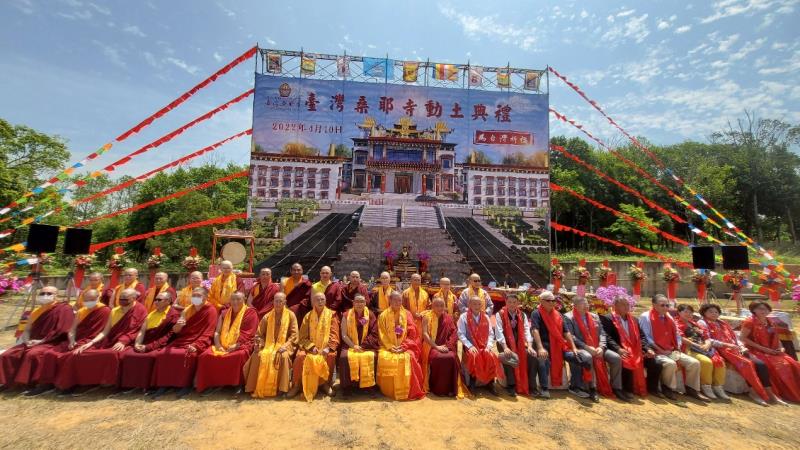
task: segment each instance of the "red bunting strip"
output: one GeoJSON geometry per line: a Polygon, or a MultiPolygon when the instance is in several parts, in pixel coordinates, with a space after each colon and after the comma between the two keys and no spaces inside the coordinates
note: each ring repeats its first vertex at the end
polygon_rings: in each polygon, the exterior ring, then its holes
{"type": "MultiPolygon", "coordinates": [[[[132,128],[118,136],[115,140],[118,143],[137,133],[190,98],[196,93],[218,79],[220,76],[225,74],[235,67],[251,57],[257,52],[257,46],[254,46],[219,70],[189,90],[155,113],[148,117],[132,128]]],[[[109,141],[98,150],[92,153],[80,161],[67,168],[41,185],[25,193],[18,199],[0,210],[0,215],[4,215],[19,205],[27,202],[27,198],[31,197],[40,193],[46,188],[62,181],[77,169],[84,166],[87,162],[92,160],[111,149],[113,144],[109,141]]]]}
{"type": "Polygon", "coordinates": [[[752,244],[756,247],[758,252],[768,259],[779,263],[772,254],[746,234],[718,210],[699,193],[690,186],[684,183],[683,179],[677,176],[671,168],[665,166],[662,160],[618,124],[593,100],[588,97],[578,86],[571,82],[564,76],[551,67],[547,69],[560,79],[577,93],[607,119],[610,124],[616,128],[628,138],[635,146],[641,150],[662,169],[666,171],[680,187],[684,188],[714,213],[733,233],[725,231],[727,234],[739,240],[748,244],[752,244]]]}
{"type": "MultiPolygon", "coordinates": [[[[111,193],[116,192],[142,181],[158,173],[170,168],[175,167],[211,151],[215,150],[225,144],[240,137],[252,134],[252,129],[248,129],[190,154],[184,156],[167,164],[105,190],[83,198],[75,200],[69,203],[67,207],[73,207],[79,204],[88,202],[107,195],[111,193]]],[[[61,211],[66,208],[60,206],[40,216],[25,219],[17,228],[30,223],[38,222],[51,214],[61,211]]],[[[5,237],[13,233],[13,228],[0,232],[0,238],[5,237]]]]}
{"type": "Polygon", "coordinates": [[[101,192],[70,202],[69,206],[75,206],[79,204],[91,201],[109,194],[115,192],[119,191],[134,184],[145,180],[160,172],[170,168],[178,166],[204,154],[215,150],[229,142],[244,136],[252,134],[252,129],[248,129],[210,145],[150,171],[101,192]]]}
{"type": "Polygon", "coordinates": [[[551,144],[550,148],[555,150],[604,179],[608,181],[641,200],[649,207],[666,215],[672,218],[677,222],[683,224],[688,223],[684,219],[669,211],[660,206],[650,199],[644,196],[636,190],[612,178],[594,166],[585,162],[578,157],[570,153],[562,147],[551,144]]]}
{"type": "Polygon", "coordinates": [[[197,228],[213,225],[224,224],[235,220],[247,218],[247,213],[243,212],[226,216],[222,216],[162,230],[158,230],[146,233],[108,241],[102,243],[94,244],[90,247],[89,253],[93,253],[112,245],[126,243],[177,232],[197,228]]]}
{"type": "Polygon", "coordinates": [[[158,198],[121,210],[116,211],[97,217],[74,224],[73,227],[79,227],[86,226],[101,220],[136,211],[177,198],[181,197],[189,193],[207,188],[216,184],[226,182],[238,178],[249,176],[249,169],[197,185],[159,198],[158,198]]]}
{"type": "Polygon", "coordinates": [[[649,251],[611,239],[563,225],[551,221],[551,228],[557,231],[564,231],[573,233],[583,237],[589,237],[598,241],[616,246],[625,248],[631,252],[658,259],[664,262],[668,262],[681,267],[693,268],[692,264],[688,262],[679,261],[661,254],[649,251]]]}
{"type": "Polygon", "coordinates": [[[656,227],[641,220],[596,201],[573,190],[550,182],[551,189],[554,191],[560,191],[565,192],[572,196],[582,200],[600,209],[610,212],[616,216],[622,218],[628,222],[636,223],[639,227],[656,233],[671,241],[675,242],[684,246],[688,246],[689,242],[682,239],[667,232],[663,231],[656,227]]]}
{"type": "Polygon", "coordinates": [[[137,133],[157,119],[161,117],[187,100],[200,90],[207,86],[232,69],[256,54],[258,47],[254,46],[207,78],[155,113],[124,133],[117,137],[115,141],[120,142],[137,133]]]}

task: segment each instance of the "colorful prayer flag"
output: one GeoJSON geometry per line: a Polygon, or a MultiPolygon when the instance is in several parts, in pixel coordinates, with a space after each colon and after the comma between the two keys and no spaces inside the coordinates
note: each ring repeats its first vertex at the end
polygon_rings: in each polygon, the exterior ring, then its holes
{"type": "Polygon", "coordinates": [[[301,73],[307,75],[312,75],[315,73],[316,59],[312,56],[308,56],[304,55],[301,59],[301,73]]]}
{"type": "Polygon", "coordinates": [[[496,74],[497,80],[497,86],[503,88],[509,88],[511,84],[510,81],[510,74],[508,70],[504,69],[498,69],[496,74]]]}
{"type": "Polygon", "coordinates": [[[267,53],[267,70],[269,73],[280,74],[282,71],[282,59],[280,54],[276,53],[267,53]]]}
{"type": "Polygon", "coordinates": [[[434,71],[433,75],[435,79],[441,80],[452,81],[458,81],[458,70],[455,65],[451,64],[434,64],[434,71]]]}
{"type": "Polygon", "coordinates": [[[469,87],[478,87],[482,86],[483,78],[483,67],[469,67],[469,87]]]}
{"type": "Polygon", "coordinates": [[[349,76],[349,65],[350,59],[346,56],[337,57],[337,73],[339,77],[345,77],[349,76]]]}
{"type": "Polygon", "coordinates": [[[408,82],[416,82],[418,78],[418,72],[419,62],[403,62],[403,81],[408,82]]]}
{"type": "Polygon", "coordinates": [[[525,74],[524,90],[534,90],[539,91],[539,86],[541,74],[537,72],[530,71],[525,74]]]}
{"type": "Polygon", "coordinates": [[[386,77],[389,71],[389,60],[386,58],[375,58],[363,57],[363,67],[364,75],[379,78],[386,77]]]}

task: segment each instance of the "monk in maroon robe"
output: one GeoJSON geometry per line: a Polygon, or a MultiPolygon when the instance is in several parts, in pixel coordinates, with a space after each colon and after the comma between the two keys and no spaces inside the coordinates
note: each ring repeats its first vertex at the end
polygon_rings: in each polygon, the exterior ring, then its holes
{"type": "Polygon", "coordinates": [[[444,299],[440,297],[434,297],[431,311],[424,314],[423,319],[423,365],[424,385],[429,391],[438,396],[456,396],[463,397],[466,391],[457,350],[458,335],[456,326],[451,315],[447,313],[444,299]]]}
{"type": "Polygon", "coordinates": [[[204,395],[209,395],[225,386],[238,386],[237,395],[243,393],[244,378],[243,367],[249,358],[253,347],[253,340],[259,321],[255,308],[245,305],[245,296],[239,291],[230,296],[230,307],[222,311],[217,321],[216,330],[213,337],[214,345],[203,352],[198,358],[195,386],[196,390],[204,395]]]}
{"type": "MultiPolygon", "coordinates": [[[[180,309],[173,305],[167,304],[162,300],[156,302],[156,310],[149,312],[139,330],[132,348],[128,347],[120,354],[118,386],[123,390],[122,394],[129,394],[137,390],[141,389],[146,391],[150,386],[153,365],[155,360],[154,351],[165,347],[172,335],[172,328],[180,318],[184,309],[180,309]]],[[[198,292],[197,297],[202,300],[202,295],[198,292]]]]}
{"type": "Polygon", "coordinates": [[[198,356],[211,345],[219,313],[216,307],[208,301],[207,291],[198,288],[193,294],[192,305],[183,311],[183,315],[172,328],[173,336],[165,347],[154,352],[153,356],[155,360],[151,382],[158,389],[151,398],[156,399],[165,393],[170,388],[178,387],[182,389],[176,395],[181,398],[191,392],[191,387],[195,374],[198,356]]]}
{"type": "MultiPolygon", "coordinates": [[[[103,331],[88,342],[62,357],[59,363],[58,372],[54,381],[56,388],[62,391],[68,391],[77,386],[115,386],[119,381],[119,361],[124,351],[131,348],[148,314],[146,308],[142,303],[132,300],[136,292],[132,290],[129,292],[123,292],[119,300],[119,305],[112,310],[103,331]]],[[[162,292],[155,297],[153,304],[157,307],[168,307],[173,302],[170,293],[162,292]]]]}
{"type": "Polygon", "coordinates": [[[377,315],[367,308],[367,296],[355,295],[353,309],[346,311],[343,315],[341,322],[341,345],[338,360],[338,370],[340,385],[344,396],[350,395],[352,391],[358,389],[362,386],[366,389],[375,386],[375,378],[377,363],[377,353],[379,346],[379,338],[377,324],[377,315]],[[372,378],[364,374],[359,374],[354,381],[350,369],[350,360],[348,356],[348,352],[369,352],[373,353],[372,378]]]}
{"type": "Polygon", "coordinates": [[[312,284],[311,296],[317,293],[323,293],[326,297],[326,307],[334,311],[338,310],[341,299],[341,292],[342,284],[338,282],[334,282],[332,278],[332,269],[328,266],[323,266],[320,270],[320,280],[312,284]]]}
{"type": "Polygon", "coordinates": [[[312,286],[309,280],[303,277],[303,267],[298,263],[291,265],[291,276],[281,281],[281,289],[288,299],[286,305],[296,316],[297,320],[301,323],[306,314],[311,310],[311,300],[312,286]]]}
{"type": "Polygon", "coordinates": [[[84,294],[83,305],[76,313],[72,326],[69,332],[67,341],[61,343],[44,354],[38,371],[32,374],[31,381],[40,383],[36,388],[25,393],[26,396],[35,396],[50,391],[63,361],[74,349],[79,348],[91,341],[103,331],[111,313],[111,309],[98,301],[100,293],[94,290],[89,290],[84,294]]]}
{"type": "Polygon", "coordinates": [[[368,299],[370,299],[368,287],[362,283],[359,272],[355,271],[352,271],[349,276],[349,283],[342,286],[341,293],[341,300],[336,311],[340,318],[345,310],[353,309],[353,301],[356,295],[364,296],[368,302],[368,307],[372,309],[368,299]]]}
{"type": "Polygon", "coordinates": [[[74,315],[73,308],[62,299],[57,299],[57,289],[51,285],[41,289],[36,299],[38,307],[32,311],[18,344],[8,349],[0,355],[0,386],[9,386],[15,383],[27,386],[31,381],[32,376],[38,369],[44,354],[67,339],[67,335],[73,321],[74,315]]]}
{"type": "Polygon", "coordinates": [[[272,281],[272,272],[270,268],[262,268],[259,273],[259,277],[250,290],[247,297],[247,305],[253,307],[257,313],[258,320],[264,317],[267,313],[273,309],[273,303],[274,295],[281,291],[281,285],[272,281]]]}

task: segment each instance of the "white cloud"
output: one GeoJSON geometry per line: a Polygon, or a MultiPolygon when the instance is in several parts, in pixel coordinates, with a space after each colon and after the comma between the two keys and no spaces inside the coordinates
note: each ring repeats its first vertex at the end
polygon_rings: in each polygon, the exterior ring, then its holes
{"type": "Polygon", "coordinates": [[[92,43],[100,48],[105,57],[113,64],[117,66],[122,68],[126,68],[126,64],[120,54],[119,50],[111,46],[93,39],[92,43]]]}
{"type": "Polygon", "coordinates": [[[144,51],[142,55],[147,63],[151,66],[156,68],[160,67],[160,65],[157,61],[153,54],[147,51],[144,51]]]}
{"type": "Polygon", "coordinates": [[[63,18],[71,20],[90,20],[93,16],[90,10],[84,10],[82,11],[75,11],[71,13],[66,13],[60,12],[56,14],[63,18]]]}
{"type": "Polygon", "coordinates": [[[644,14],[638,17],[632,16],[623,24],[619,24],[615,25],[604,34],[601,39],[612,43],[612,45],[625,38],[630,38],[640,44],[650,33],[650,32],[646,24],[646,20],[649,14],[644,14]]]}
{"type": "Polygon", "coordinates": [[[715,2],[712,7],[713,14],[701,19],[699,23],[706,24],[725,18],[744,14],[750,16],[758,12],[765,11],[774,11],[780,14],[788,14],[794,11],[793,6],[797,0],[721,0],[715,2]]]}
{"type": "Polygon", "coordinates": [[[216,60],[214,61],[220,62],[222,61],[222,57],[219,53],[215,51],[212,56],[216,60]]]}
{"type": "Polygon", "coordinates": [[[675,34],[682,34],[691,30],[691,26],[689,25],[683,25],[685,26],[681,26],[675,29],[675,34]]]}
{"type": "Polygon", "coordinates": [[[138,26],[134,25],[128,25],[122,29],[124,32],[135,36],[142,37],[146,37],[146,34],[140,30],[138,26]]]}
{"type": "Polygon", "coordinates": [[[196,66],[191,65],[180,59],[172,57],[168,57],[164,60],[180,68],[190,74],[195,75],[200,69],[196,66]]]}
{"type": "Polygon", "coordinates": [[[217,2],[216,5],[229,17],[236,17],[236,13],[223,5],[221,3],[217,2]]]}
{"type": "Polygon", "coordinates": [[[659,30],[663,30],[669,28],[670,26],[669,22],[662,20],[661,19],[658,23],[657,28],[659,30]]]}
{"type": "Polygon", "coordinates": [[[738,34],[733,34],[724,39],[721,40],[717,49],[720,52],[727,52],[731,47],[738,39],[740,35],[738,34]]]}
{"type": "Polygon", "coordinates": [[[33,3],[29,0],[11,0],[12,7],[13,6],[23,13],[29,15],[34,13],[35,9],[33,3]]]}
{"type": "Polygon", "coordinates": [[[583,19],[584,19],[589,16],[589,13],[584,9],[582,9],[580,13],[580,17],[583,19]]]}
{"type": "Polygon", "coordinates": [[[439,5],[439,11],[448,19],[453,20],[460,25],[464,34],[471,38],[477,39],[483,36],[496,39],[503,43],[513,45],[523,50],[533,50],[537,40],[536,36],[537,30],[531,26],[524,26],[522,27],[511,24],[505,24],[498,22],[497,15],[481,16],[474,16],[458,12],[455,8],[439,5]]]}
{"type": "Polygon", "coordinates": [[[89,3],[87,4],[97,12],[103,15],[111,15],[111,11],[108,8],[102,7],[94,3],[89,3]]]}
{"type": "Polygon", "coordinates": [[[628,9],[630,10],[625,10],[620,12],[615,15],[618,17],[625,17],[630,15],[634,13],[635,11],[635,9],[628,9]]]}

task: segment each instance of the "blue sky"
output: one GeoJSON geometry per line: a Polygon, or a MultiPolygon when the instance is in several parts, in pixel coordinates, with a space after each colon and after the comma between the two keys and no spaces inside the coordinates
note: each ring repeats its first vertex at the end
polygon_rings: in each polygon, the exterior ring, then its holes
{"type": "MultiPolygon", "coordinates": [[[[265,47],[374,56],[389,55],[392,59],[437,61],[538,68],[552,66],[585,88],[626,129],[660,144],[702,139],[751,110],[760,116],[800,123],[800,40],[798,34],[800,0],[746,0],[634,2],[505,2],[469,1],[307,1],[303,2],[231,1],[107,2],[99,0],[6,0],[0,3],[0,72],[0,117],[67,138],[76,161],[162,106],[256,42],[265,47]]],[[[253,64],[246,63],[134,138],[114,148],[97,163],[110,162],[253,86],[253,64]]],[[[251,126],[252,107],[249,101],[219,115],[216,119],[129,163],[121,172],[135,175],[251,126]]],[[[611,142],[622,143],[621,136],[571,90],[551,77],[551,104],[611,142]]],[[[210,160],[247,162],[249,144],[244,140],[215,152],[210,160]]],[[[573,134],[573,130],[551,121],[551,135],[573,134]]]]}

